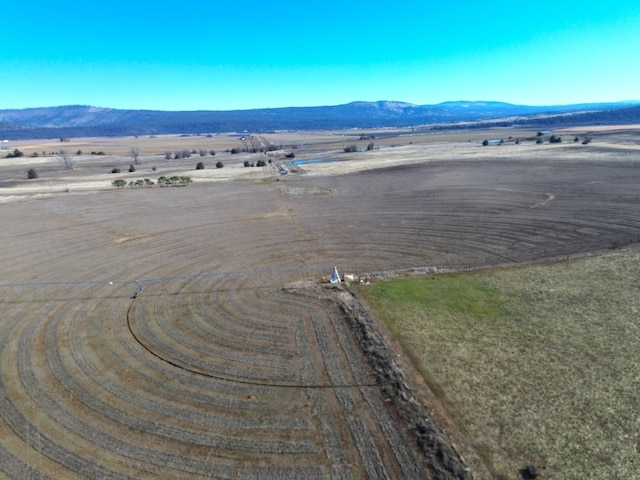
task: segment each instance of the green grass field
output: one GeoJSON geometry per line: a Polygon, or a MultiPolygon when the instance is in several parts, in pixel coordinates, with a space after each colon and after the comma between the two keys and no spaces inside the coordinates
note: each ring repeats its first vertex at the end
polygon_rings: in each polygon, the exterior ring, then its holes
{"type": "Polygon", "coordinates": [[[553,264],[375,283],[362,288],[362,293],[392,333],[399,339],[433,391],[469,442],[496,478],[521,478],[519,471],[529,464],[535,465],[543,479],[640,479],[640,251],[611,256],[583,259],[553,264]]]}

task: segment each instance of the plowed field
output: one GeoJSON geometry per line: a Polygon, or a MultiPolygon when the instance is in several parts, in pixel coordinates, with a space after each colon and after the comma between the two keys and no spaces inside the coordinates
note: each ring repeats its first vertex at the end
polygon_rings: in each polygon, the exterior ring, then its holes
{"type": "Polygon", "coordinates": [[[371,366],[341,308],[321,295],[299,295],[284,286],[328,276],[335,264],[342,273],[360,274],[435,266],[469,268],[571,256],[637,244],[640,239],[640,169],[633,150],[592,156],[557,149],[547,157],[530,159],[519,154],[468,158],[478,146],[439,160],[420,161],[419,146],[394,148],[392,165],[353,167],[363,153],[342,160],[353,166],[343,171],[310,165],[275,180],[244,178],[195,182],[189,187],[83,190],[15,198],[0,205],[0,478],[447,478],[417,446],[413,425],[405,424],[389,396],[383,377],[371,366]]]}

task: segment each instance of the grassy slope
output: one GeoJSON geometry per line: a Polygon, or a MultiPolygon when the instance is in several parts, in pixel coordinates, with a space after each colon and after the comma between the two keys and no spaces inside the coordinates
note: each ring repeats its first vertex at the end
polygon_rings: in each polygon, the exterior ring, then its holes
{"type": "Polygon", "coordinates": [[[419,363],[418,368],[497,478],[520,478],[519,470],[533,463],[547,479],[639,478],[640,462],[640,251],[613,256],[586,259],[558,264],[378,283],[363,288],[363,295],[419,363]]]}

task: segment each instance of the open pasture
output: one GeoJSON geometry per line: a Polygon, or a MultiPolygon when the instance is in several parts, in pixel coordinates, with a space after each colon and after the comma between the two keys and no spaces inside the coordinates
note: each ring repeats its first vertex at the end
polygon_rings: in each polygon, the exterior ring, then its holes
{"type": "Polygon", "coordinates": [[[543,479],[636,478],[638,470],[637,459],[640,446],[639,401],[637,394],[640,341],[640,288],[635,280],[640,273],[640,251],[634,251],[548,264],[470,272],[376,283],[362,288],[363,292],[411,357],[447,411],[492,471],[491,478],[502,479],[517,478],[517,471],[534,464],[543,479]]]}
{"type": "MultiPolygon", "coordinates": [[[[197,158],[162,161],[161,152],[142,156],[137,172],[120,175],[129,179],[184,172],[195,179],[189,187],[113,188],[108,169],[113,162],[131,163],[124,149],[108,158],[78,157],[75,170],[65,171],[38,158],[0,159],[0,171],[8,185],[0,189],[0,301],[0,478],[446,478],[446,466],[418,452],[412,425],[403,424],[336,305],[321,298],[291,294],[284,286],[329,275],[334,264],[344,273],[390,272],[426,266],[483,267],[577,256],[634,245],[640,240],[639,151],[634,139],[615,145],[606,139],[589,144],[480,146],[482,131],[472,139],[425,141],[348,154],[323,142],[296,149],[296,159],[330,156],[335,162],[302,165],[277,178],[267,169],[242,167],[243,160],[262,155],[216,153],[226,166],[193,171],[197,158]],[[31,160],[42,175],[32,182],[23,178],[31,160]]],[[[455,446],[465,456],[475,456],[468,445],[455,446]]],[[[284,152],[271,152],[274,162],[281,163],[284,152]]],[[[462,438],[449,425],[451,438],[462,438]]]]}

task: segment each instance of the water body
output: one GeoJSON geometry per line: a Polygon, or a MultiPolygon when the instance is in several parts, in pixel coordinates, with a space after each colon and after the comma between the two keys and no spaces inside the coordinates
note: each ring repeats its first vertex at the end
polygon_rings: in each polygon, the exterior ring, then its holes
{"type": "Polygon", "coordinates": [[[298,160],[287,162],[286,165],[301,165],[315,163],[326,163],[339,161],[337,159],[329,158],[311,158],[313,159],[298,160]]]}

